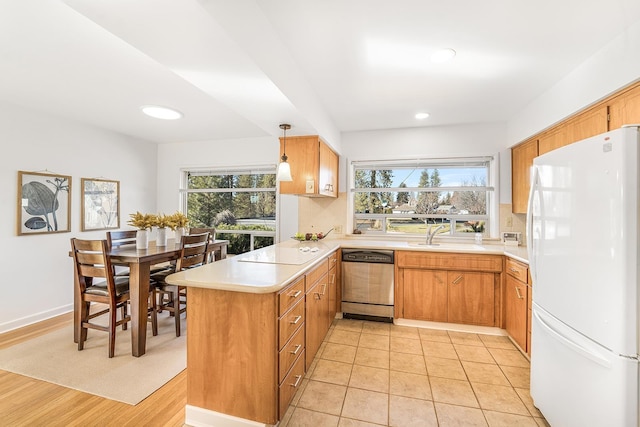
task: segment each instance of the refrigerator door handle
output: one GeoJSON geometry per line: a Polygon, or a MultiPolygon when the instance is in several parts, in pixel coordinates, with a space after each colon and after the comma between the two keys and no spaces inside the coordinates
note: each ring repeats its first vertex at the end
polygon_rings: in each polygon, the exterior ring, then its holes
{"type": "Polygon", "coordinates": [[[599,364],[606,368],[611,368],[612,365],[611,361],[590,350],[568,338],[563,334],[543,319],[538,309],[533,309],[533,316],[548,333],[558,341],[574,351],[599,364]]]}
{"type": "Polygon", "coordinates": [[[531,169],[532,176],[527,208],[525,236],[527,245],[527,252],[529,257],[529,261],[531,276],[533,283],[537,281],[535,253],[533,251],[533,206],[535,194],[538,190],[540,185],[540,179],[538,169],[533,165],[531,169]]]}

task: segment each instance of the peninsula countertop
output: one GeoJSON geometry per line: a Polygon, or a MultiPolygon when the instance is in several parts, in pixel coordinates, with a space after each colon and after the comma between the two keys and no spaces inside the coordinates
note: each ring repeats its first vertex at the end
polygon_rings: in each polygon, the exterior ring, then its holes
{"type": "Polygon", "coordinates": [[[528,264],[527,251],[525,247],[489,243],[482,245],[467,243],[440,243],[430,246],[417,242],[391,240],[347,239],[326,239],[316,242],[300,242],[292,240],[287,241],[246,253],[230,257],[196,268],[169,275],[166,280],[171,284],[183,286],[252,293],[265,293],[278,292],[302,274],[312,269],[334,251],[341,248],[403,250],[449,252],[454,253],[469,253],[505,255],[528,264]]]}

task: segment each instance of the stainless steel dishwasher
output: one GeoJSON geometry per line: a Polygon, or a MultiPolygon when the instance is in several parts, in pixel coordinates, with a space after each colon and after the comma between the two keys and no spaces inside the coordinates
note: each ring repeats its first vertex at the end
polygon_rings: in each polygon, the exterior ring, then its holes
{"type": "Polygon", "coordinates": [[[342,249],[342,310],[344,318],[350,318],[365,319],[392,322],[394,310],[394,251],[386,250],[376,250],[342,249]]]}

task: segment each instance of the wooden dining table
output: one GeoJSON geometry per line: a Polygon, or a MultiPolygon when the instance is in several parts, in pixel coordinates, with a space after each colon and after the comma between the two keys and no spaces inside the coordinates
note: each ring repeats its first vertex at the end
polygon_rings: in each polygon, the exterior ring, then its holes
{"type": "MultiPolygon", "coordinates": [[[[114,248],[109,252],[110,260],[117,265],[125,265],[129,266],[130,312],[131,320],[129,324],[131,331],[132,355],[136,357],[144,355],[146,351],[146,340],[148,309],[148,300],[150,281],[150,272],[153,265],[172,261],[178,259],[181,251],[178,243],[173,239],[168,239],[166,246],[157,246],[155,241],[150,241],[148,248],[139,250],[133,245],[127,245],[114,248]]],[[[209,243],[208,251],[214,253],[216,261],[226,257],[229,240],[215,240],[209,243]]],[[[78,341],[81,329],[79,319],[74,315],[74,341],[78,341]]],[[[74,295],[75,312],[79,314],[80,304],[80,299],[75,290],[74,295]]]]}

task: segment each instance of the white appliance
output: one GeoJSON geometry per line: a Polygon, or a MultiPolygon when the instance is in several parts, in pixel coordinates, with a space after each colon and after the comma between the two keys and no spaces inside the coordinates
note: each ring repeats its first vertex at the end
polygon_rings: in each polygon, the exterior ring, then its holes
{"type": "Polygon", "coordinates": [[[537,157],[534,162],[527,220],[527,242],[533,285],[531,372],[531,397],[552,427],[638,427],[639,418],[639,300],[639,195],[639,135],[638,126],[619,129],[577,142],[537,157]]]}

